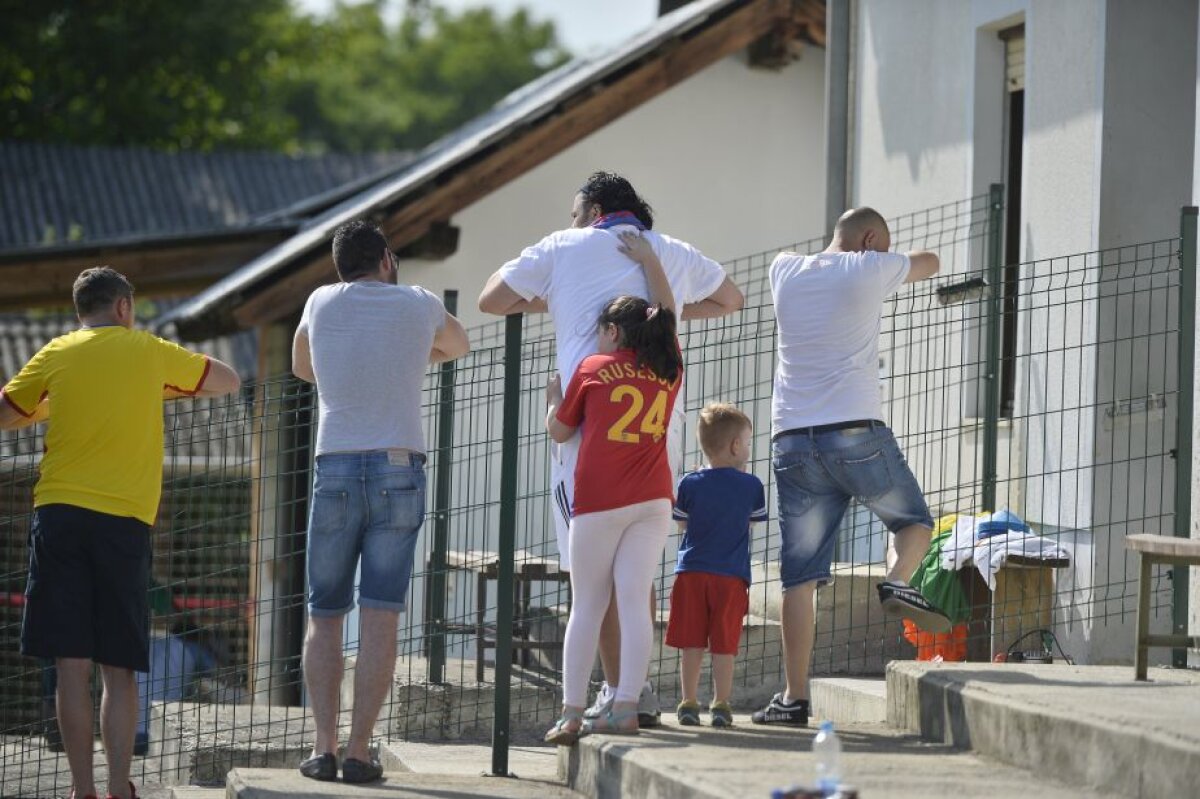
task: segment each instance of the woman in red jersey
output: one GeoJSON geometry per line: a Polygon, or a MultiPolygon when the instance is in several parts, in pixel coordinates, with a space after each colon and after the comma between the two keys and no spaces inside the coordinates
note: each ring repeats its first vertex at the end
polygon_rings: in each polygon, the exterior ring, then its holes
{"type": "Polygon", "coordinates": [[[546,735],[547,742],[570,744],[585,732],[638,733],[637,701],[648,670],[653,634],[644,604],[668,536],[674,485],[666,449],[666,428],[681,384],[683,365],[676,334],[675,303],[661,265],[647,241],[632,233],[623,235],[624,249],[645,271],[651,301],[625,295],[608,302],[598,320],[598,353],[584,359],[571,379],[564,398],[557,376],[547,385],[547,428],[554,441],[565,441],[582,425],[582,441],[576,469],[570,540],[573,603],[564,641],[564,700],[562,717],[546,735]],[[600,717],[583,723],[588,677],[594,660],[601,621],[615,592],[621,631],[621,681],[609,711],[600,717]]]}

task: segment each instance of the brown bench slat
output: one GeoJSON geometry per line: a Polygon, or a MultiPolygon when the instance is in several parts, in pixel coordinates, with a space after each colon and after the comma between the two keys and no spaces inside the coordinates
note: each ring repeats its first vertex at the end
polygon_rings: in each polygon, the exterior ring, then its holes
{"type": "Polygon", "coordinates": [[[1194,558],[1200,564],[1200,540],[1179,537],[1147,534],[1135,534],[1126,537],[1126,545],[1128,549],[1149,554],[1188,559],[1194,558]]]}

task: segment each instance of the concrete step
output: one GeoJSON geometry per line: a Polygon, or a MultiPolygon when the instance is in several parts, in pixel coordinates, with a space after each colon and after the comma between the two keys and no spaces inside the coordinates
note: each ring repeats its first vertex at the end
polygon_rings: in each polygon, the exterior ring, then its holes
{"type": "MultiPolygon", "coordinates": [[[[816,634],[811,673],[823,675],[883,675],[887,662],[896,659],[909,659],[915,656],[915,649],[902,637],[903,627],[900,621],[883,615],[875,585],[884,579],[886,570],[881,564],[833,563],[831,571],[834,582],[816,591],[816,634]]],[[[777,623],[780,618],[782,597],[778,562],[752,564],[752,586],[750,594],[750,614],[777,623]]]]}
{"type": "MultiPolygon", "coordinates": [[[[180,702],[176,703],[155,703],[151,713],[151,750],[149,759],[159,766],[158,780],[166,784],[185,785],[192,783],[210,784],[221,781],[231,768],[252,766],[274,768],[295,767],[310,751],[315,734],[313,721],[309,709],[289,706],[223,704],[180,702]]],[[[349,714],[343,713],[338,728],[348,732],[349,714]]]]}
{"type": "MultiPolygon", "coordinates": [[[[815,764],[810,750],[815,730],[755,726],[747,716],[737,715],[733,730],[717,730],[707,727],[678,727],[673,721],[635,737],[587,736],[574,747],[560,747],[560,775],[569,787],[592,799],[615,799],[619,797],[654,797],[664,799],[712,799],[769,797],[772,788],[814,783],[815,764]]],[[[1008,797],[1071,798],[1110,796],[1092,789],[1074,788],[940,744],[929,743],[882,725],[844,725],[837,731],[843,747],[842,766],[844,781],[858,788],[861,796],[906,799],[953,796],[959,799],[1008,797]]]]}
{"type": "Polygon", "coordinates": [[[887,719],[886,681],[882,678],[865,678],[861,677],[839,678],[815,678],[810,681],[811,701],[811,712],[815,721],[829,720],[838,725],[849,724],[884,724],[887,719]]]}
{"type": "Polygon", "coordinates": [[[213,788],[193,786],[176,786],[170,789],[170,799],[226,799],[226,788],[213,788]]]}
{"type": "Polygon", "coordinates": [[[415,799],[419,797],[466,799],[492,797],[499,799],[580,799],[577,795],[558,784],[542,781],[453,774],[419,774],[408,772],[387,772],[382,782],[369,785],[350,785],[339,782],[317,782],[303,777],[294,769],[237,768],[230,772],[227,781],[226,796],[230,799],[415,799]]]}
{"type": "Polygon", "coordinates": [[[1152,669],[1150,682],[1134,682],[1132,667],[1044,664],[928,663],[896,662],[887,671],[888,722],[895,727],[919,734],[922,738],[973,751],[1042,775],[1115,792],[1126,797],[1195,796],[1200,773],[1200,674],[1183,670],[1152,669]]]}
{"type": "MultiPolygon", "coordinates": [[[[401,770],[422,774],[449,773],[473,776],[491,771],[492,749],[491,744],[475,743],[389,741],[381,746],[381,760],[387,769],[389,761],[399,764],[401,770]]],[[[510,745],[508,755],[508,772],[516,778],[554,782],[558,780],[557,747],[539,743],[535,745],[510,745]]]]}

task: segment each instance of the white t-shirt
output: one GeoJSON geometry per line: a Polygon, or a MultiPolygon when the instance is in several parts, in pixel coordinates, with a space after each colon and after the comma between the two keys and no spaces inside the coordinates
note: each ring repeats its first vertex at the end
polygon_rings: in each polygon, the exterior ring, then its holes
{"type": "MultiPolygon", "coordinates": [[[[503,266],[499,272],[505,283],[526,300],[545,298],[555,327],[559,371],[565,388],[581,361],[597,350],[597,320],[606,303],[617,296],[632,295],[647,298],[649,293],[642,267],[618,250],[620,231],[636,229],[631,226],[620,225],[609,229],[594,228],[568,229],[552,233],[503,266]]],[[[662,263],[679,311],[684,305],[707,299],[725,280],[724,268],[687,243],[647,230],[645,235],[662,263]]]]}
{"type": "Polygon", "coordinates": [[[298,329],[308,335],[318,393],[318,424],[315,454],[395,449],[425,452],[424,430],[421,421],[421,393],[435,335],[445,324],[445,310],[439,298],[421,287],[393,285],[375,281],[332,284],[318,288],[308,297],[298,329]]]}
{"type": "Polygon", "coordinates": [[[808,255],[779,253],[770,267],[770,281],[778,328],[778,354],[773,393],[772,435],[792,429],[862,419],[883,420],[877,355],[883,301],[901,287],[911,268],[908,256],[900,253],[849,252],[808,255]]]}

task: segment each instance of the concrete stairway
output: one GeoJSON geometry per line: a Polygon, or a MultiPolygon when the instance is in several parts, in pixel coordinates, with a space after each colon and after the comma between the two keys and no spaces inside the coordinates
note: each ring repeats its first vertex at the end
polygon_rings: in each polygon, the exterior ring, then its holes
{"type": "Polygon", "coordinates": [[[1200,780],[1200,673],[1162,669],[1152,671],[1150,683],[1134,683],[1131,667],[1080,667],[1052,665],[935,664],[895,661],[884,680],[820,679],[813,682],[814,721],[809,729],[763,728],[740,716],[736,729],[682,728],[670,723],[635,738],[596,736],[583,739],[576,748],[560,750],[560,775],[570,788],[595,799],[623,796],[685,797],[766,797],[772,788],[812,781],[811,741],[817,719],[834,719],[844,744],[844,778],[860,789],[862,797],[959,797],[1094,796],[1151,797],[1196,796],[1200,780]]]}

